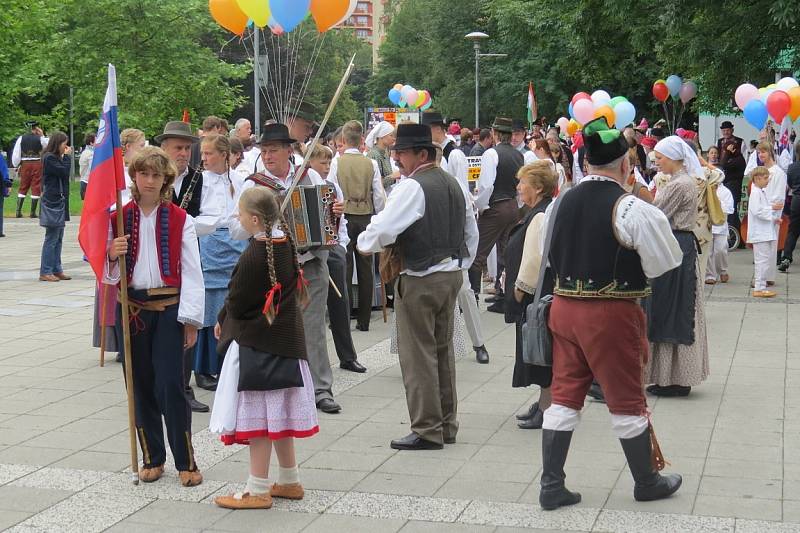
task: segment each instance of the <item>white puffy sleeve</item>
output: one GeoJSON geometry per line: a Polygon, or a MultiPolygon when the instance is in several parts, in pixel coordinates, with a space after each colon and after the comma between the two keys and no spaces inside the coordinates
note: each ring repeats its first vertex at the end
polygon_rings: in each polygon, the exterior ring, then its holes
{"type": "Polygon", "coordinates": [[[626,196],[617,205],[614,222],[617,237],[624,246],[635,249],[640,257],[644,273],[649,278],[655,278],[679,266],[683,258],[683,253],[672,232],[669,221],[664,213],[658,208],[632,196],[626,196]]]}
{"type": "Polygon", "coordinates": [[[478,179],[475,202],[479,212],[489,208],[489,201],[493,192],[499,158],[496,149],[490,148],[482,154],[480,175],[478,179]]]}
{"type": "Polygon", "coordinates": [[[187,324],[202,328],[204,319],[205,291],[203,275],[201,266],[198,242],[193,220],[191,216],[187,215],[184,225],[181,249],[181,286],[178,319],[180,323],[187,324]]]}

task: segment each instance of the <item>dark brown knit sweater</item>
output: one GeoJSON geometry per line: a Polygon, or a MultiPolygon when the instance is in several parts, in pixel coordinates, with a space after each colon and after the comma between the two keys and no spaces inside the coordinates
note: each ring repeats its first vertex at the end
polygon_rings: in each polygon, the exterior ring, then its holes
{"type": "Polygon", "coordinates": [[[218,317],[222,330],[217,350],[222,356],[234,339],[239,345],[253,348],[259,351],[296,359],[307,359],[302,314],[297,301],[297,278],[294,268],[291,246],[287,241],[273,243],[276,278],[283,285],[277,316],[270,327],[263,313],[267,293],[270,289],[267,261],[266,243],[252,238],[249,246],[242,254],[233,271],[225,304],[218,317]]]}

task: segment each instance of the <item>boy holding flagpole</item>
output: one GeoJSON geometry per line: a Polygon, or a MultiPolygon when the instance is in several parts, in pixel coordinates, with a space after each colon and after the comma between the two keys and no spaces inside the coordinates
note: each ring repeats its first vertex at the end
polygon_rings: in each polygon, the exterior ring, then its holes
{"type": "Polygon", "coordinates": [[[123,332],[125,361],[124,365],[128,404],[131,462],[133,483],[156,481],[163,473],[166,457],[161,420],[166,419],[168,437],[181,482],[185,486],[199,485],[203,480],[194,461],[191,440],[191,414],[183,389],[183,350],[196,342],[198,325],[202,323],[204,300],[203,281],[195,230],[191,217],[171,203],[172,185],[177,170],[164,152],[155,148],[145,149],[130,165],[133,200],[109,216],[109,210],[113,205],[122,206],[121,192],[126,188],[117,116],[116,76],[114,66],[109,64],[108,86],[98,130],[94,157],[79,229],[79,242],[98,279],[107,284],[119,284],[119,324],[123,332]],[[136,440],[138,434],[144,458],[144,468],[139,473],[136,440]],[[131,338],[131,323],[135,331],[131,338]]]}

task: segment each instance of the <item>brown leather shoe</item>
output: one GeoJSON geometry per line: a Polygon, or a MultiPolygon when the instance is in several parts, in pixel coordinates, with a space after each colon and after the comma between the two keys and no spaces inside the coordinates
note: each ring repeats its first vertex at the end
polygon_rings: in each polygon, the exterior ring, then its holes
{"type": "Polygon", "coordinates": [[[56,282],[60,281],[60,279],[54,275],[50,274],[46,275],[40,275],[39,278],[40,281],[51,282],[56,282]]]}
{"type": "Polygon", "coordinates": [[[182,486],[186,487],[190,487],[199,485],[202,483],[203,479],[202,475],[199,470],[193,471],[179,471],[179,478],[182,486]]]}
{"type": "Polygon", "coordinates": [[[720,282],[723,283],[728,283],[730,278],[728,274],[721,274],[720,277],[720,282]]]}
{"type": "Polygon", "coordinates": [[[295,500],[301,500],[304,496],[304,489],[300,483],[281,485],[276,483],[271,486],[270,493],[272,497],[295,500]]]}
{"type": "Polygon", "coordinates": [[[776,296],[778,294],[773,291],[766,290],[760,291],[755,291],[755,289],[752,293],[752,296],[758,298],[772,298],[776,296]]]}
{"type": "Polygon", "coordinates": [[[60,273],[56,273],[55,276],[60,280],[70,280],[72,279],[71,276],[64,274],[66,273],[61,272],[60,273]]]}
{"type": "Polygon", "coordinates": [[[268,509],[272,507],[273,503],[272,498],[269,493],[257,494],[243,493],[240,498],[237,498],[238,494],[227,496],[219,496],[214,499],[215,504],[224,508],[237,510],[240,509],[268,509]]]}
{"type": "Polygon", "coordinates": [[[144,482],[151,483],[156,481],[161,478],[164,472],[164,465],[148,468],[143,468],[139,470],[139,479],[144,482]]]}

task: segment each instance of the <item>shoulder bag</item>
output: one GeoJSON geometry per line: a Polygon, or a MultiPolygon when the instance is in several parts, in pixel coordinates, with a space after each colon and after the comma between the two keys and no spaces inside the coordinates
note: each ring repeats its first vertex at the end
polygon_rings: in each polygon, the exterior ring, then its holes
{"type": "Polygon", "coordinates": [[[300,364],[298,359],[284,357],[256,350],[250,347],[239,346],[239,376],[238,391],[265,391],[299,387],[303,387],[304,383],[300,368],[300,364]]]}
{"type": "Polygon", "coordinates": [[[552,366],[553,361],[552,346],[552,336],[548,326],[549,311],[553,299],[552,295],[541,295],[545,274],[547,267],[552,235],[556,214],[562,198],[568,194],[568,189],[556,198],[547,226],[544,247],[534,299],[528,306],[526,310],[526,320],[522,327],[522,358],[525,363],[538,366],[552,366]]]}

